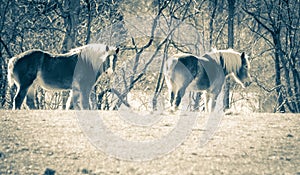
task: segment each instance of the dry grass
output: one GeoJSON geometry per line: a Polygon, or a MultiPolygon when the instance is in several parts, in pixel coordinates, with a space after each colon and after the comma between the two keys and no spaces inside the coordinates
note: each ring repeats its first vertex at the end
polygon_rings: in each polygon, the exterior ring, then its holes
{"type": "MultiPolygon", "coordinates": [[[[203,147],[199,147],[199,139],[203,131],[203,124],[206,119],[205,115],[200,115],[189,137],[180,146],[170,153],[150,161],[142,162],[136,162],[120,160],[110,156],[95,148],[84,135],[79,126],[74,111],[0,111],[0,174],[39,174],[55,172],[55,174],[300,174],[300,116],[291,114],[259,114],[255,113],[231,115],[225,115],[213,138],[203,147]]],[[[101,112],[102,115],[112,130],[123,127],[120,133],[128,136],[132,139],[143,137],[153,139],[160,137],[160,133],[167,133],[176,123],[177,118],[166,113],[163,120],[150,129],[130,126],[117,120],[118,112],[101,112]]],[[[189,113],[183,115],[188,118],[189,113]]]]}

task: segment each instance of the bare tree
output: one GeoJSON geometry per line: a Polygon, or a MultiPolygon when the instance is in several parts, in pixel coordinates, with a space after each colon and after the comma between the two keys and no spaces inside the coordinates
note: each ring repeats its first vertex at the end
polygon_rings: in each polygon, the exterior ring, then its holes
{"type": "Polygon", "coordinates": [[[258,23],[270,37],[265,36],[260,33],[253,31],[258,35],[264,38],[274,51],[275,73],[275,85],[278,98],[278,108],[274,111],[286,112],[286,106],[290,112],[300,112],[300,106],[299,88],[300,84],[299,73],[299,55],[299,27],[295,27],[300,25],[299,12],[300,5],[299,1],[291,1],[275,0],[273,1],[264,1],[259,3],[248,4],[244,7],[244,11],[258,23]]]}
{"type": "MultiPolygon", "coordinates": [[[[95,88],[94,96],[97,101],[98,108],[105,109],[117,108],[121,104],[130,105],[126,95],[133,90],[145,90],[142,85],[146,85],[153,95],[153,106],[155,106],[160,93],[165,91],[164,79],[162,74],[150,74],[146,71],[154,66],[161,73],[163,63],[172,53],[185,52],[201,55],[212,48],[224,49],[229,47],[248,52],[254,60],[253,74],[257,76],[254,89],[258,88],[266,93],[277,92],[277,103],[275,111],[300,112],[300,90],[299,33],[300,19],[299,15],[300,7],[298,0],[279,0],[239,3],[235,0],[175,1],[155,0],[151,1],[129,0],[90,0],[76,1],[48,0],[32,1],[20,0],[16,1],[4,0],[0,5],[0,73],[0,106],[7,108],[11,105],[11,96],[6,95],[4,88],[13,93],[14,89],[8,89],[6,77],[7,63],[9,58],[26,50],[36,48],[56,53],[66,52],[71,48],[92,42],[103,42],[99,38],[103,30],[112,24],[117,24],[121,21],[112,31],[122,30],[123,37],[119,43],[113,38],[115,33],[103,34],[108,38],[106,44],[118,45],[123,48],[119,58],[128,60],[127,68],[119,64],[116,80],[119,85],[112,88],[109,87],[108,77],[103,77],[95,88]],[[145,37],[141,38],[128,35],[126,29],[123,30],[122,25],[128,19],[123,19],[123,13],[129,16],[153,16],[153,20],[148,23],[149,31],[145,37]],[[177,41],[173,34],[184,33],[175,22],[190,23],[197,31],[198,39],[190,43],[177,41]],[[268,79],[256,72],[265,66],[268,71],[268,79]],[[161,31],[161,21],[164,21],[167,30],[161,31]],[[274,61],[267,61],[264,57],[270,58],[270,54],[274,61]],[[162,59],[154,59],[160,54],[162,59]],[[243,11],[239,11],[239,7],[243,7],[243,11]],[[144,54],[151,51],[151,55],[144,54]],[[269,87],[272,82],[274,87],[269,87]]],[[[48,92],[38,87],[36,98],[36,105],[39,109],[56,108],[61,107],[61,93],[48,92]]],[[[199,105],[200,95],[196,94],[192,97],[195,110],[199,105]]],[[[136,25],[142,28],[142,20],[136,25]]],[[[235,88],[235,83],[231,83],[230,88],[235,88]]]]}
{"type": "MultiPolygon", "coordinates": [[[[71,48],[82,45],[89,42],[91,38],[96,36],[100,29],[112,22],[114,22],[122,18],[122,16],[115,2],[119,1],[106,0],[104,1],[91,1],[87,0],[83,1],[77,0],[76,1],[66,0],[68,1],[54,0],[28,1],[24,0],[14,1],[4,0],[4,2],[0,4],[1,13],[0,38],[0,55],[2,60],[1,65],[1,69],[3,73],[1,79],[1,89],[6,89],[6,79],[7,63],[9,58],[22,52],[31,49],[40,49],[55,53],[67,52],[71,48]]],[[[54,103],[62,102],[53,98],[62,94],[58,94],[50,92],[47,92],[42,89],[38,88],[36,94],[37,100],[35,100],[37,108],[47,108],[60,107],[60,105],[51,105],[54,103]],[[44,97],[45,95],[50,95],[46,100],[44,97]],[[54,97],[52,98],[51,93],[54,97]]],[[[11,104],[11,99],[9,96],[6,100],[9,107],[11,104]]],[[[4,100],[5,93],[1,92],[2,99],[0,101],[4,100]]],[[[9,91],[14,89],[8,89],[9,91]]]]}

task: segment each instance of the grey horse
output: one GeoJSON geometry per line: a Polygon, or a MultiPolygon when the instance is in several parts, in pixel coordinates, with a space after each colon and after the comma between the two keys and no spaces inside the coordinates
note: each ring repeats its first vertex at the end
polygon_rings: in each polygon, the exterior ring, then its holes
{"type": "Polygon", "coordinates": [[[211,104],[210,111],[215,110],[216,100],[222,89],[226,76],[232,75],[236,81],[243,87],[249,86],[251,82],[251,78],[249,73],[250,65],[249,61],[245,53],[240,53],[230,49],[228,50],[216,50],[205,54],[200,57],[190,54],[177,54],[171,57],[165,62],[164,69],[164,73],[167,85],[170,92],[170,101],[171,105],[176,111],[181,102],[181,100],[185,93],[187,89],[191,91],[206,91],[207,96],[206,101],[206,111],[209,111],[208,102],[211,98],[211,104]]]}

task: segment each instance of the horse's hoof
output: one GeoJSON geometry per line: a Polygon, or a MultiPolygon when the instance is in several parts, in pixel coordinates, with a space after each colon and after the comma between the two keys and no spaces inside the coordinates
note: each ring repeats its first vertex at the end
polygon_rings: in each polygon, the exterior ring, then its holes
{"type": "Polygon", "coordinates": [[[174,109],[169,109],[168,112],[172,114],[174,114],[175,110],[174,112],[174,109]]]}
{"type": "Polygon", "coordinates": [[[226,110],[225,115],[232,115],[234,113],[231,111],[227,111],[226,110]]]}

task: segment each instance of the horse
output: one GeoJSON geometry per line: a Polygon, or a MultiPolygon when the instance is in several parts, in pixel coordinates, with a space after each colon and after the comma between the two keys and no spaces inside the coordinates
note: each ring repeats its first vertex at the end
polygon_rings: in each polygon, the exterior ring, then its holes
{"type": "Polygon", "coordinates": [[[170,101],[172,110],[177,110],[181,102],[181,100],[184,95],[186,90],[199,92],[206,91],[206,105],[205,110],[208,112],[214,110],[216,105],[216,100],[222,89],[227,76],[233,76],[237,83],[238,83],[244,88],[251,84],[251,78],[249,72],[250,68],[250,64],[247,56],[244,52],[240,53],[231,49],[226,50],[213,50],[212,52],[206,53],[200,57],[198,57],[192,54],[182,53],[176,54],[166,60],[164,67],[164,73],[167,86],[170,92],[170,101]],[[208,107],[208,102],[211,98],[211,107],[209,111],[208,107]]]}
{"type": "Polygon", "coordinates": [[[104,72],[110,74],[115,70],[119,48],[109,46],[102,44],[88,44],[71,50],[67,53],[63,54],[54,54],[46,51],[35,49],[26,51],[10,59],[8,65],[8,81],[10,88],[16,83],[17,91],[13,101],[13,109],[20,109],[25,97],[27,96],[27,104],[30,108],[34,106],[34,88],[36,84],[48,90],[71,90],[72,94],[69,100],[73,103],[73,108],[80,109],[90,109],[89,98],[92,88],[100,75],[104,72]]]}

